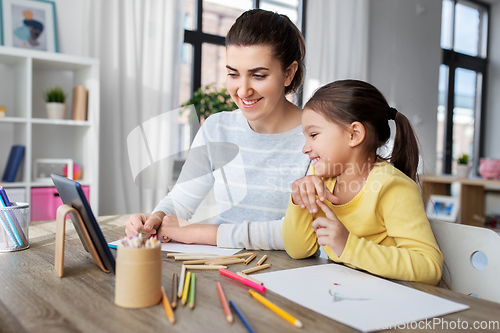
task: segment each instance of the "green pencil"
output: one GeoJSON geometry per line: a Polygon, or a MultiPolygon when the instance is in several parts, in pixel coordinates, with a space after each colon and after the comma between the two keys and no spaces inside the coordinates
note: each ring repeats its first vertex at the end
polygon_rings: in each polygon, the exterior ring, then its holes
{"type": "Polygon", "coordinates": [[[192,310],[194,308],[195,290],[195,275],[193,272],[191,275],[190,287],[189,294],[189,306],[192,310]]]}

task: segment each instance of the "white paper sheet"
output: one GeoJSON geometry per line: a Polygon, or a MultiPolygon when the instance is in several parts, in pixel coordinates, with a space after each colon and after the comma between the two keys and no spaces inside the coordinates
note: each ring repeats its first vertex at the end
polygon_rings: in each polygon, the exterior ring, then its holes
{"type": "Polygon", "coordinates": [[[444,315],[468,309],[467,305],[457,303],[414,289],[337,264],[327,264],[294,269],[278,271],[251,275],[265,284],[266,288],[292,301],[332,319],[361,331],[366,332],[392,328],[408,323],[407,329],[411,323],[444,315]]]}
{"type": "MultiPolygon", "coordinates": [[[[229,256],[241,251],[241,249],[227,248],[220,248],[216,246],[205,245],[195,244],[186,244],[170,242],[168,243],[161,243],[161,251],[171,252],[190,253],[200,253],[218,255],[229,256]]],[[[115,248],[118,244],[119,240],[107,244],[115,248]]]]}

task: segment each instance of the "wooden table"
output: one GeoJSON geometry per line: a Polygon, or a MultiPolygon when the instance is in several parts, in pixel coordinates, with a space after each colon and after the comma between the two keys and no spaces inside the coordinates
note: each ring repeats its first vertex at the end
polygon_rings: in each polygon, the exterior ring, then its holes
{"type": "MultiPolygon", "coordinates": [[[[289,301],[270,291],[265,292],[267,298],[300,319],[305,326],[301,329],[295,328],[253,299],[245,286],[213,271],[197,271],[196,304],[193,310],[180,306],[175,311],[177,323],[173,326],[168,322],[162,304],[139,310],[124,309],[114,305],[114,275],[102,272],[93,262],[90,256],[84,249],[71,223],[67,223],[65,262],[65,278],[59,278],[54,269],[55,221],[31,223],[29,232],[30,248],[23,251],[0,254],[0,332],[121,332],[247,332],[237,316],[233,325],[227,323],[216,292],[215,282],[220,281],[228,298],[235,300],[257,332],[357,332],[355,330],[289,301]]],[[[477,299],[447,290],[418,283],[399,282],[405,285],[455,301],[469,305],[471,309],[441,317],[447,321],[467,321],[470,329],[475,321],[500,321],[500,304],[477,299]]],[[[294,268],[327,263],[327,259],[313,258],[292,261],[283,251],[257,251],[259,259],[264,253],[268,255],[267,262],[273,265],[268,271],[294,268]]],[[[125,222],[129,216],[109,216],[99,218],[100,225],[108,241],[112,241],[123,235],[125,222]]],[[[168,294],[171,294],[172,272],[180,272],[181,262],[168,258],[163,252],[163,284],[168,294]]],[[[244,264],[229,266],[232,271],[240,270],[244,264]]],[[[437,331],[439,327],[428,331],[437,331]]]]}

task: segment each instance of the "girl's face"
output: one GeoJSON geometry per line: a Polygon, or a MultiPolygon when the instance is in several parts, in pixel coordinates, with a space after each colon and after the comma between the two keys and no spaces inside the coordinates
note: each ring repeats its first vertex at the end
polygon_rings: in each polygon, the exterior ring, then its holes
{"type": "Polygon", "coordinates": [[[227,56],[227,71],[228,75],[226,83],[227,90],[242,112],[245,117],[249,122],[272,121],[274,115],[282,116],[275,110],[282,110],[286,103],[285,92],[285,87],[289,85],[293,78],[294,71],[290,75],[289,71],[283,71],[280,62],[273,57],[271,47],[266,45],[238,46],[227,46],[226,52],[227,56]]]}
{"type": "Polygon", "coordinates": [[[352,150],[350,145],[351,139],[351,133],[344,128],[328,120],[321,114],[307,108],[303,110],[302,119],[302,124],[303,132],[306,138],[306,142],[302,150],[303,153],[308,155],[315,167],[315,174],[321,177],[335,177],[345,171],[352,158],[352,150]]]}

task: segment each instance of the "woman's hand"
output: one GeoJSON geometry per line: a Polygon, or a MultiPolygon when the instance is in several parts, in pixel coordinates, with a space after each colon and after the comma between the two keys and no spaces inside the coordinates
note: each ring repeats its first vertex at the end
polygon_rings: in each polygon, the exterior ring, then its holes
{"type": "Polygon", "coordinates": [[[128,237],[132,237],[142,233],[144,238],[148,238],[153,235],[157,233],[157,229],[161,226],[162,220],[159,216],[154,214],[149,216],[138,214],[133,214],[126,223],[125,233],[128,237]]]}
{"type": "Polygon", "coordinates": [[[313,221],[312,226],[315,232],[316,232],[318,244],[322,246],[328,246],[340,257],[344,250],[350,233],[327,204],[319,200],[315,201],[324,213],[325,213],[326,217],[319,217],[313,221]]]}
{"type": "Polygon", "coordinates": [[[314,213],[318,212],[318,207],[315,200],[319,199],[322,203],[325,199],[333,203],[338,203],[340,200],[329,191],[321,177],[314,175],[308,175],[297,180],[292,183],[292,202],[302,208],[307,208],[310,213],[314,213]]]}
{"type": "Polygon", "coordinates": [[[168,242],[172,240],[182,243],[190,244],[194,243],[212,245],[217,245],[217,235],[218,225],[202,224],[191,224],[186,220],[178,218],[173,215],[166,215],[163,220],[157,234],[158,238],[161,242],[168,242]]]}

